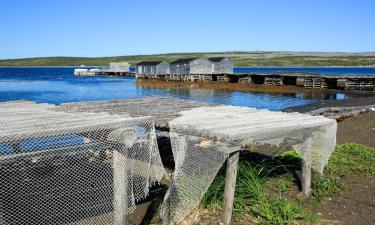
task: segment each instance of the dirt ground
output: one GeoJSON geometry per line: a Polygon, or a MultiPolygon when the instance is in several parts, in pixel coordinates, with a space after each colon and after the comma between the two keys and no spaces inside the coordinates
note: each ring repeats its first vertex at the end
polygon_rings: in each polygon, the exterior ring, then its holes
{"type": "Polygon", "coordinates": [[[356,178],[352,177],[346,177],[344,183],[348,186],[348,190],[343,193],[343,195],[335,199],[326,199],[319,203],[316,207],[312,207],[311,211],[320,216],[322,224],[347,225],[366,225],[375,224],[375,176],[365,177],[360,177],[356,178]]]}
{"type": "Polygon", "coordinates": [[[346,119],[338,124],[337,139],[338,144],[347,143],[356,143],[375,148],[375,112],[371,112],[359,115],[358,117],[354,117],[346,119]]]}

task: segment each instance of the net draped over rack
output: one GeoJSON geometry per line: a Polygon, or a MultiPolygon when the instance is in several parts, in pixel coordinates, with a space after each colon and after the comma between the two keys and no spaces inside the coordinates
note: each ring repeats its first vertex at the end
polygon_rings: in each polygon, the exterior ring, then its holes
{"type": "Polygon", "coordinates": [[[172,182],[165,198],[162,209],[164,224],[178,224],[195,208],[199,205],[200,201],[229,155],[246,147],[268,144],[277,146],[287,143],[297,150],[306,152],[300,153],[312,163],[312,168],[321,173],[331,154],[335,150],[337,124],[335,120],[325,118],[321,116],[313,116],[297,113],[272,112],[267,110],[259,110],[251,108],[230,106],[207,106],[181,112],[179,117],[170,122],[170,135],[175,163],[175,170],[172,176],[172,182]]]}
{"type": "Polygon", "coordinates": [[[150,117],[129,118],[123,115],[119,116],[102,113],[69,113],[56,111],[53,105],[43,104],[39,105],[29,102],[18,102],[0,103],[0,224],[7,225],[27,224],[34,225],[68,224],[93,225],[125,224],[127,214],[133,211],[137,201],[143,199],[148,195],[150,187],[159,182],[165,174],[157,146],[154,124],[154,119],[150,117]]]}

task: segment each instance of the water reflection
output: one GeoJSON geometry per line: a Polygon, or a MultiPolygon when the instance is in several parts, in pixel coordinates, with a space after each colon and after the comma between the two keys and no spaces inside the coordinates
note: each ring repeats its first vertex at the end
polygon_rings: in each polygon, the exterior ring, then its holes
{"type": "Polygon", "coordinates": [[[303,94],[296,94],[298,95],[302,98],[311,99],[330,100],[342,100],[346,98],[347,96],[347,95],[340,93],[334,93],[316,92],[307,92],[303,94]]]}
{"type": "Polygon", "coordinates": [[[188,99],[196,101],[203,101],[216,104],[222,104],[242,106],[252,107],[259,108],[264,108],[272,110],[280,110],[291,107],[304,105],[309,104],[315,101],[314,99],[304,99],[302,95],[302,97],[295,94],[275,94],[255,93],[247,92],[231,91],[212,89],[200,89],[196,88],[190,89],[167,88],[163,89],[150,87],[138,86],[139,92],[146,93],[150,93],[165,96],[169,96],[176,97],[184,99],[188,99]]]}

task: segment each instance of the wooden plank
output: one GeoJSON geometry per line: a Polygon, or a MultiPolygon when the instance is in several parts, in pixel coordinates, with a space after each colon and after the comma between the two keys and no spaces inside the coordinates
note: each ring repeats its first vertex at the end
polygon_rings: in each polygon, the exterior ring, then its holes
{"type": "Polygon", "coordinates": [[[208,106],[212,104],[201,102],[197,102],[188,100],[184,100],[176,98],[152,96],[154,97],[147,97],[122,100],[115,100],[101,101],[89,102],[67,103],[62,104],[58,108],[59,111],[76,112],[107,112],[111,114],[126,115],[134,117],[144,116],[146,115],[155,117],[155,124],[158,129],[168,129],[169,127],[168,122],[178,117],[179,112],[186,110],[203,106],[208,106]]]}
{"type": "Polygon", "coordinates": [[[313,139],[309,138],[305,141],[305,144],[303,148],[302,149],[302,179],[301,181],[302,191],[305,196],[309,196],[311,193],[311,175],[312,171],[311,166],[311,148],[312,140],[313,139]]]}
{"type": "Polygon", "coordinates": [[[223,211],[221,217],[221,222],[225,224],[225,225],[229,225],[231,222],[233,207],[234,197],[236,182],[238,165],[239,157],[239,152],[235,152],[228,158],[227,163],[226,178],[225,182],[224,199],[223,211]]]}

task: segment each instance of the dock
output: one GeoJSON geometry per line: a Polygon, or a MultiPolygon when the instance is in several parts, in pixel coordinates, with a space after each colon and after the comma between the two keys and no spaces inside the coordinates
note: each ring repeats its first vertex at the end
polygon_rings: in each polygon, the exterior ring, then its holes
{"type": "Polygon", "coordinates": [[[303,87],[309,89],[329,89],[352,90],[358,90],[375,91],[375,74],[326,74],[303,72],[286,72],[264,73],[234,73],[233,63],[228,58],[222,57],[216,58],[198,58],[180,59],[170,63],[158,61],[139,62],[135,67],[135,72],[130,71],[130,64],[127,62],[111,62],[109,66],[91,69],[82,68],[78,68],[73,71],[76,76],[93,76],[100,75],[123,76],[135,77],[137,79],[146,79],[167,82],[213,82],[251,84],[260,85],[281,86],[286,85],[303,87]]]}
{"type": "Polygon", "coordinates": [[[122,71],[106,69],[75,69],[74,74],[74,75],[79,76],[99,76],[103,75],[116,76],[124,76],[135,77],[135,73],[130,71],[122,71]]]}
{"type": "Polygon", "coordinates": [[[246,84],[269,85],[279,86],[286,85],[298,86],[310,89],[330,89],[353,90],[360,90],[375,91],[375,75],[341,74],[326,74],[304,73],[274,73],[270,74],[254,73],[240,73],[236,74],[232,73],[233,74],[185,74],[187,75],[179,74],[154,74],[150,75],[144,74],[136,74],[137,79],[146,79],[170,82],[170,81],[177,82],[222,82],[246,84]]]}
{"type": "Polygon", "coordinates": [[[135,73],[130,71],[130,64],[127,62],[110,62],[109,66],[97,68],[90,69],[82,68],[78,68],[74,70],[74,75],[79,76],[88,76],[105,75],[122,76],[126,76],[135,77],[135,73]]]}

